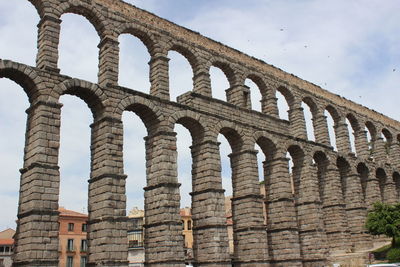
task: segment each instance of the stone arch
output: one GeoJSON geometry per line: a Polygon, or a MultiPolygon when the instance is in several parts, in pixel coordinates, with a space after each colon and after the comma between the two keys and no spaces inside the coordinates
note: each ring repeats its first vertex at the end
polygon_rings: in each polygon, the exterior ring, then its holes
{"type": "Polygon", "coordinates": [[[166,50],[170,51],[174,51],[180,54],[185,58],[186,58],[192,68],[193,74],[195,74],[197,69],[198,69],[199,61],[197,57],[193,51],[191,49],[180,44],[174,43],[166,50]]]}
{"type": "Polygon", "coordinates": [[[371,121],[367,121],[365,124],[366,127],[370,134],[371,138],[371,142],[374,142],[376,140],[377,136],[377,131],[376,127],[371,121]]]}
{"type": "Polygon", "coordinates": [[[201,142],[205,136],[205,127],[206,123],[201,116],[197,113],[190,111],[180,111],[171,115],[168,122],[169,126],[168,127],[172,129],[173,129],[174,125],[178,123],[185,127],[187,129],[188,129],[192,137],[193,143],[193,144],[201,142]]]}
{"type": "MultiPolygon", "coordinates": [[[[89,4],[83,1],[74,0],[72,1],[65,2],[59,5],[56,11],[58,18],[65,14],[70,13],[83,16],[92,24],[96,31],[101,41],[105,36],[112,34],[110,33],[112,32],[107,25],[107,20],[99,10],[97,9],[95,4],[89,4]]],[[[111,22],[109,25],[112,26],[111,22]]]]}
{"type": "Polygon", "coordinates": [[[28,0],[35,8],[41,19],[45,14],[46,12],[45,7],[42,0],[28,0]]]}
{"type": "Polygon", "coordinates": [[[260,74],[253,73],[249,73],[246,77],[246,79],[249,79],[255,83],[259,89],[261,94],[263,98],[266,97],[267,91],[267,85],[263,79],[260,74]]]}
{"type": "Polygon", "coordinates": [[[386,172],[382,167],[378,167],[376,170],[376,177],[378,180],[379,187],[380,193],[380,198],[382,202],[385,200],[385,186],[387,182],[387,176],[386,172]]]}
{"type": "Polygon", "coordinates": [[[348,175],[351,167],[350,164],[346,158],[342,156],[338,156],[336,160],[336,164],[338,168],[341,180],[341,185],[343,197],[345,197],[347,189],[348,189],[347,178],[348,175]]]}
{"type": "Polygon", "coordinates": [[[381,131],[383,135],[386,139],[387,144],[390,146],[392,144],[393,140],[393,136],[391,132],[386,128],[383,128],[382,131],[381,131]]]}
{"type": "Polygon", "coordinates": [[[348,113],[346,116],[346,117],[350,123],[352,128],[353,128],[354,131],[358,131],[361,130],[360,124],[359,123],[357,119],[352,113],[348,113]]]}
{"type": "Polygon", "coordinates": [[[229,64],[222,61],[216,60],[211,62],[210,67],[213,66],[219,68],[225,75],[231,87],[235,85],[237,79],[234,70],[229,64]]]}
{"type": "Polygon", "coordinates": [[[329,104],[325,107],[325,111],[326,109],[332,117],[335,123],[336,126],[339,123],[341,115],[340,117],[340,115],[336,108],[329,104]]]}
{"type": "Polygon", "coordinates": [[[302,176],[303,168],[305,161],[305,154],[303,149],[300,145],[294,144],[292,144],[288,146],[287,151],[290,155],[293,161],[292,174],[292,190],[294,191],[294,195],[298,197],[299,195],[301,176],[302,176]]]}
{"type": "Polygon", "coordinates": [[[0,78],[7,78],[13,81],[22,87],[28,97],[30,103],[34,103],[34,100],[38,99],[40,95],[40,91],[44,90],[43,85],[44,84],[41,78],[37,74],[34,70],[27,66],[9,61],[1,60],[0,58],[0,78]]]}
{"type": "Polygon", "coordinates": [[[122,116],[123,111],[131,111],[138,115],[143,122],[148,132],[149,133],[157,129],[160,123],[165,120],[163,113],[158,107],[151,102],[144,98],[137,96],[130,96],[121,100],[113,112],[113,116],[115,116],[119,120],[122,116]]]}
{"type": "Polygon", "coordinates": [[[220,134],[224,135],[228,142],[231,147],[233,153],[238,152],[240,152],[244,147],[245,143],[243,130],[233,123],[226,121],[220,121],[214,125],[210,130],[211,130],[213,136],[217,136],[220,134]]]}
{"type": "Polygon", "coordinates": [[[144,28],[139,25],[132,23],[124,23],[126,24],[121,24],[117,29],[116,34],[115,32],[117,39],[120,35],[125,34],[129,34],[139,39],[146,47],[148,51],[151,56],[154,56],[154,48],[156,45],[156,38],[144,28]]]}
{"type": "Polygon", "coordinates": [[[264,135],[261,135],[256,137],[256,143],[261,149],[267,161],[275,158],[277,153],[277,147],[274,141],[264,135]]]}
{"type": "Polygon", "coordinates": [[[317,164],[317,173],[319,192],[320,199],[323,203],[324,197],[326,193],[325,191],[326,179],[326,173],[329,166],[329,157],[323,151],[319,150],[318,150],[313,153],[313,161],[314,159],[316,166],[317,164]]]}
{"type": "Polygon", "coordinates": [[[370,170],[368,166],[363,162],[359,162],[356,166],[357,171],[360,176],[360,180],[362,192],[362,194],[365,202],[367,194],[366,196],[366,194],[368,182],[370,170]]]}
{"type": "Polygon", "coordinates": [[[313,120],[318,114],[318,107],[313,98],[309,96],[307,96],[302,99],[302,102],[306,103],[309,107],[313,117],[313,120]]]}
{"type": "Polygon", "coordinates": [[[61,95],[68,94],[74,95],[82,99],[88,106],[91,110],[95,120],[101,117],[105,111],[106,103],[107,103],[106,96],[103,91],[98,85],[88,82],[77,79],[69,79],[57,85],[53,89],[49,94],[49,99],[58,102],[61,95]]]}
{"type": "Polygon", "coordinates": [[[285,98],[286,102],[288,103],[289,109],[294,109],[295,99],[294,95],[291,90],[284,86],[279,86],[279,87],[275,89],[280,92],[285,98]]]}

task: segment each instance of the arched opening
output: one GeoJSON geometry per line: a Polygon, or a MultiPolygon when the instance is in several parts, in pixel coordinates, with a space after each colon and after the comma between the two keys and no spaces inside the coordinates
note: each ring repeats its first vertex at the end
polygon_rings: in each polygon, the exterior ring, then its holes
{"type": "Polygon", "coordinates": [[[351,122],[347,117],[345,121],[346,122],[347,128],[347,130],[349,134],[350,148],[352,153],[356,154],[356,149],[355,138],[356,132],[354,128],[353,129],[353,124],[351,122]]]}
{"type": "Polygon", "coordinates": [[[233,196],[232,175],[231,163],[229,157],[232,152],[231,146],[226,138],[223,134],[218,134],[218,141],[220,144],[221,173],[222,186],[225,191],[224,193],[225,197],[225,213],[227,226],[229,245],[229,251],[232,256],[234,253],[234,246],[233,227],[233,223],[232,204],[231,200],[233,196]]]}
{"type": "Polygon", "coordinates": [[[349,188],[349,186],[351,190],[351,188],[348,183],[348,175],[350,170],[350,166],[349,164],[344,158],[340,157],[339,157],[336,162],[337,168],[338,166],[340,176],[343,199],[347,199],[346,198],[348,192],[347,191],[349,188]]]}
{"type": "Polygon", "coordinates": [[[380,198],[382,202],[385,202],[386,198],[385,197],[385,186],[387,182],[387,177],[386,173],[382,168],[378,168],[376,171],[376,176],[378,180],[380,193],[380,198]]]}
{"type": "Polygon", "coordinates": [[[230,88],[230,83],[227,76],[221,66],[217,65],[216,67],[215,65],[210,67],[210,75],[211,85],[212,97],[223,101],[227,101],[226,92],[226,90],[230,88]]]}
{"type": "Polygon", "coordinates": [[[118,84],[122,86],[146,93],[149,93],[150,89],[149,68],[149,62],[151,58],[147,48],[141,40],[133,35],[129,33],[127,34],[123,34],[119,36],[119,45],[120,49],[119,58],[119,75],[118,84]]]}
{"type": "Polygon", "coordinates": [[[37,50],[37,29],[36,25],[38,24],[40,19],[34,6],[28,1],[2,1],[0,4],[0,10],[2,11],[0,33],[1,38],[0,47],[0,58],[7,59],[33,66],[35,65],[37,50]]]}
{"type": "Polygon", "coordinates": [[[393,142],[393,137],[391,133],[388,129],[384,128],[383,130],[382,128],[382,136],[384,140],[384,145],[386,154],[390,154],[391,146],[393,142]]]}
{"type": "Polygon", "coordinates": [[[126,188],[126,214],[128,218],[127,236],[128,242],[128,258],[129,264],[143,264],[145,258],[144,229],[145,218],[144,201],[144,188],[148,185],[147,181],[148,177],[147,168],[147,153],[146,149],[151,149],[146,146],[146,139],[150,132],[158,123],[157,118],[152,110],[146,106],[139,104],[130,104],[122,114],[123,132],[123,152],[124,172],[127,176],[125,188],[126,188]]]}
{"type": "Polygon", "coordinates": [[[94,121],[91,113],[85,102],[75,96],[69,95],[62,95],[59,102],[63,104],[61,112],[60,141],[59,155],[60,177],[60,184],[59,205],[69,210],[73,210],[82,213],[87,213],[88,202],[88,186],[87,182],[90,177],[90,153],[91,137],[90,124],[94,121]]]}
{"type": "Polygon", "coordinates": [[[192,91],[193,87],[193,71],[189,61],[180,53],[172,50],[168,52],[168,58],[170,59],[169,64],[169,77],[170,99],[173,101],[177,101],[177,97],[189,91],[192,91]]]}
{"type": "Polygon", "coordinates": [[[251,101],[252,109],[253,110],[261,112],[262,110],[261,102],[262,98],[262,96],[261,89],[257,83],[253,81],[253,79],[248,78],[245,80],[245,84],[250,90],[250,97],[251,101]]]}
{"type": "Polygon", "coordinates": [[[318,184],[320,201],[324,204],[325,198],[325,194],[326,194],[325,190],[326,184],[326,175],[329,162],[326,156],[323,152],[318,151],[314,154],[313,159],[316,164],[317,168],[317,172],[318,184]]]}
{"type": "Polygon", "coordinates": [[[260,137],[256,142],[256,149],[261,152],[262,152],[263,156],[257,156],[258,162],[258,167],[260,183],[260,187],[261,193],[264,198],[263,205],[263,209],[264,223],[267,224],[267,207],[266,202],[269,190],[267,186],[270,181],[272,172],[271,165],[272,160],[276,157],[276,147],[274,143],[269,139],[265,137],[260,137]]]}
{"type": "Polygon", "coordinates": [[[65,14],[60,18],[62,19],[60,36],[59,51],[59,63],[58,65],[62,74],[96,83],[98,79],[98,62],[99,50],[96,46],[100,43],[100,39],[93,25],[84,17],[80,15],[70,14],[65,14]]]}
{"type": "Polygon", "coordinates": [[[192,144],[192,138],[188,130],[183,126],[177,123],[174,130],[177,134],[177,160],[178,182],[181,184],[180,189],[180,214],[181,218],[184,223],[182,232],[184,240],[184,246],[185,258],[188,260],[192,258],[193,241],[193,237],[191,224],[192,216],[192,201],[190,193],[192,192],[192,157],[191,153],[190,148],[192,144]]]}
{"type": "Polygon", "coordinates": [[[372,123],[368,121],[365,125],[367,131],[367,135],[368,145],[371,157],[373,157],[374,152],[375,148],[375,142],[377,137],[377,133],[376,128],[372,123]]]}
{"type": "Polygon", "coordinates": [[[369,171],[365,164],[361,163],[360,162],[357,166],[357,171],[360,176],[360,178],[362,193],[364,202],[366,202],[367,194],[366,195],[368,182],[369,176],[369,171]]]}
{"type": "Polygon", "coordinates": [[[316,141],[315,137],[313,121],[313,109],[310,105],[308,101],[307,103],[305,99],[301,104],[301,105],[303,109],[305,122],[307,137],[307,139],[312,141],[316,141]]]}
{"type": "Polygon", "coordinates": [[[334,117],[331,112],[327,108],[324,112],[325,117],[326,115],[327,120],[327,124],[329,137],[330,143],[334,150],[337,151],[337,146],[336,142],[337,142],[336,138],[335,127],[335,122],[334,117]]]}
{"type": "MultiPolygon", "coordinates": [[[[25,138],[27,116],[25,111],[29,106],[29,102],[27,96],[22,88],[16,83],[7,79],[0,78],[0,130],[1,134],[0,145],[0,166],[2,173],[0,180],[1,185],[0,190],[0,198],[2,202],[2,216],[0,216],[0,229],[6,229],[11,228],[15,230],[16,226],[18,202],[18,195],[20,183],[20,172],[18,171],[23,165],[25,138]]],[[[3,2],[0,6],[4,4],[3,2]]]]}
{"type": "Polygon", "coordinates": [[[276,91],[277,104],[279,116],[279,118],[285,120],[289,120],[289,113],[290,107],[289,102],[287,98],[282,90],[278,88],[276,91]]]}
{"type": "Polygon", "coordinates": [[[299,194],[301,177],[303,169],[304,161],[304,153],[299,146],[290,146],[288,149],[287,155],[290,160],[289,161],[289,172],[291,180],[292,188],[292,193],[296,200],[299,198],[299,194]]]}

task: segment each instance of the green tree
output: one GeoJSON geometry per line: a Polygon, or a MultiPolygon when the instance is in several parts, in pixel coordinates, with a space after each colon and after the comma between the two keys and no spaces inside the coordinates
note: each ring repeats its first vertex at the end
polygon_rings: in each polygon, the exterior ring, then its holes
{"type": "Polygon", "coordinates": [[[385,235],[388,237],[392,238],[392,247],[396,247],[396,238],[400,237],[400,203],[392,205],[379,202],[373,204],[373,208],[369,211],[367,216],[366,227],[369,233],[373,235],[385,235]]]}

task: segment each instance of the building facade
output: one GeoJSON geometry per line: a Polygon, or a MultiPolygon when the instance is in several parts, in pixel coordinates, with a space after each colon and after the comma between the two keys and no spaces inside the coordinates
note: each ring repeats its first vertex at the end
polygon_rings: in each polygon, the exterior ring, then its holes
{"type": "Polygon", "coordinates": [[[87,242],[87,227],[88,215],[74,211],[63,208],[59,208],[60,215],[59,216],[59,267],[85,267],[87,262],[88,243],[87,242]]]}
{"type": "Polygon", "coordinates": [[[12,256],[13,252],[14,242],[13,235],[14,237],[15,232],[14,230],[10,228],[0,232],[0,267],[11,267],[12,265],[12,256]]]}

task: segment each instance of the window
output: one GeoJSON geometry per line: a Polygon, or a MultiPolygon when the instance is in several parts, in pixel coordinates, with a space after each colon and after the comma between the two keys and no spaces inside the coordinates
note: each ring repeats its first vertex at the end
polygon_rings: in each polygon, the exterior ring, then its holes
{"type": "Polygon", "coordinates": [[[68,231],[74,231],[74,223],[68,223],[68,231]]]}
{"type": "Polygon", "coordinates": [[[82,256],[81,259],[80,266],[82,267],[86,267],[87,261],[87,257],[86,256],[82,256]]]}
{"type": "Polygon", "coordinates": [[[68,256],[67,258],[67,262],[66,267],[73,267],[73,257],[72,256],[68,256]]]}
{"type": "Polygon", "coordinates": [[[187,224],[188,222],[188,230],[192,230],[192,221],[190,220],[188,220],[187,224]]]}
{"type": "Polygon", "coordinates": [[[86,239],[82,239],[81,242],[81,252],[86,252],[88,248],[87,241],[86,239]]]}
{"type": "Polygon", "coordinates": [[[82,224],[82,232],[87,232],[87,224],[83,223],[85,224],[82,224]]]}
{"type": "Polygon", "coordinates": [[[141,231],[132,231],[128,232],[128,239],[129,245],[128,243],[129,248],[138,248],[143,247],[144,243],[143,242],[143,232],[141,231]]]}
{"type": "Polygon", "coordinates": [[[67,251],[74,251],[74,240],[72,239],[68,239],[67,244],[67,251]]]}
{"type": "Polygon", "coordinates": [[[4,263],[4,259],[0,259],[0,267],[4,267],[5,266],[4,263]]]}
{"type": "Polygon", "coordinates": [[[182,220],[182,229],[185,230],[185,221],[182,220]]]}

